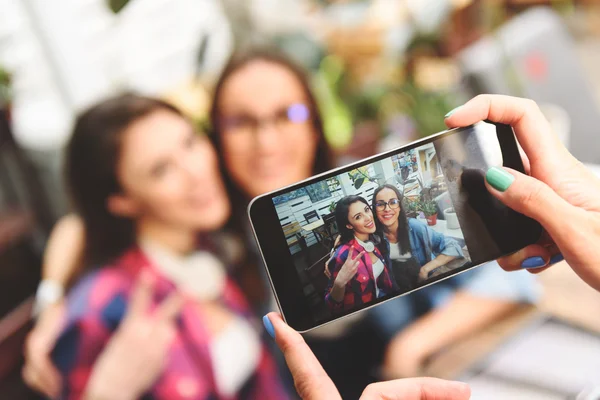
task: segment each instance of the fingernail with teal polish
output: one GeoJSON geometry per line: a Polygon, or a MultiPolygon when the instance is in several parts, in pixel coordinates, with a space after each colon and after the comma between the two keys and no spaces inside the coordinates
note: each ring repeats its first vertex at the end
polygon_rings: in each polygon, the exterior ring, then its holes
{"type": "Polygon", "coordinates": [[[460,107],[457,107],[450,111],[445,115],[445,118],[449,118],[452,115],[463,106],[458,106],[460,107]]]}
{"type": "Polygon", "coordinates": [[[501,168],[495,167],[490,167],[486,173],[485,177],[487,182],[495,189],[502,192],[506,191],[515,180],[514,176],[501,168]]]}
{"type": "Polygon", "coordinates": [[[542,257],[536,256],[535,257],[531,257],[526,259],[521,263],[521,267],[525,269],[533,269],[542,267],[546,265],[545,261],[542,257]]]}
{"type": "Polygon", "coordinates": [[[275,339],[275,332],[274,327],[267,315],[264,315],[262,320],[263,322],[263,324],[266,330],[273,339],[275,339]]]}
{"type": "Polygon", "coordinates": [[[555,255],[550,258],[549,265],[551,265],[555,264],[564,260],[564,256],[560,253],[555,255]]]}

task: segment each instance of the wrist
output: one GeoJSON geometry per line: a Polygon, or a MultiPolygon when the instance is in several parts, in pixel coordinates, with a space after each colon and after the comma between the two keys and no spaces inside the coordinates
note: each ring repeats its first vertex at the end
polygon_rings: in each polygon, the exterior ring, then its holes
{"type": "Polygon", "coordinates": [[[58,304],[63,299],[65,290],[63,284],[57,281],[50,279],[43,279],[38,286],[35,297],[35,301],[33,309],[33,315],[38,316],[42,312],[51,306],[58,304]]]}
{"type": "Polygon", "coordinates": [[[341,290],[345,290],[345,285],[346,287],[347,282],[345,282],[341,279],[340,279],[338,275],[338,278],[336,278],[333,285],[335,289],[341,290]]]}
{"type": "Polygon", "coordinates": [[[436,260],[433,260],[423,266],[423,269],[428,273],[432,271],[440,266],[436,260]]]}
{"type": "Polygon", "coordinates": [[[141,397],[142,393],[137,393],[131,386],[125,385],[108,385],[95,379],[92,376],[85,390],[84,400],[135,400],[141,397]],[[116,391],[113,389],[117,387],[120,388],[116,391]]]}

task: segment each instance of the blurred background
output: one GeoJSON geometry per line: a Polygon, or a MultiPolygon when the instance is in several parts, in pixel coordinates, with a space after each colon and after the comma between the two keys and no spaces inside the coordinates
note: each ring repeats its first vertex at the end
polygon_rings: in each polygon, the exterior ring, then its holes
{"type": "MultiPolygon", "coordinates": [[[[123,90],[133,90],[173,101],[200,124],[206,124],[213,84],[234,49],[259,43],[278,47],[308,70],[323,115],[326,135],[340,165],[387,150],[444,129],[443,115],[478,93],[502,93],[536,99],[562,140],[578,158],[598,172],[600,163],[600,6],[599,0],[119,0],[0,0],[0,256],[0,398],[28,398],[19,376],[22,344],[31,323],[31,305],[40,274],[41,253],[53,223],[69,210],[61,174],[62,153],[77,112],[96,101],[123,90]]],[[[591,346],[600,351],[600,296],[580,282],[565,266],[558,266],[539,276],[544,295],[538,306],[520,309],[475,337],[451,347],[430,362],[428,372],[434,376],[471,379],[475,398],[486,398],[486,390],[504,390],[501,398],[572,398],[592,384],[588,368],[600,371],[598,351],[591,361],[591,346]],[[523,358],[558,368],[547,373],[563,378],[523,383],[518,377],[501,375],[508,365],[523,365],[523,358]],[[575,343],[588,343],[569,359],[582,370],[560,371],[560,358],[545,363],[542,356],[575,343]],[[533,336],[546,346],[520,348],[533,336]]]]}

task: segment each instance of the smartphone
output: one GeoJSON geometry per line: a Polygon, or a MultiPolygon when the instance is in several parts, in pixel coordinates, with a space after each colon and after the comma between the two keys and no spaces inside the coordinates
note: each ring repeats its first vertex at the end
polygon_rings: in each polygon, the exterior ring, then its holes
{"type": "Polygon", "coordinates": [[[277,301],[284,319],[294,329],[303,332],[422,288],[513,252],[538,241],[543,230],[537,222],[504,206],[488,192],[485,186],[485,173],[490,166],[505,166],[524,173],[524,168],[515,136],[511,126],[483,121],[472,126],[454,129],[436,134],[391,151],[315,176],[295,184],[255,198],[248,207],[249,218],[277,301]],[[440,255],[445,264],[429,262],[440,255]]]}

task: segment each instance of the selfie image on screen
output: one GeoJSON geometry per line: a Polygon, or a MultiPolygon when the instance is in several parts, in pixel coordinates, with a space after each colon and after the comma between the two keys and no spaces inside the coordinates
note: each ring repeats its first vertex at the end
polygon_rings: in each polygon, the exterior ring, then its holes
{"type": "Polygon", "coordinates": [[[323,320],[348,313],[417,288],[468,264],[471,260],[444,173],[444,168],[432,142],[329,178],[296,189],[272,198],[292,258],[293,264],[316,320],[323,320]]]}

